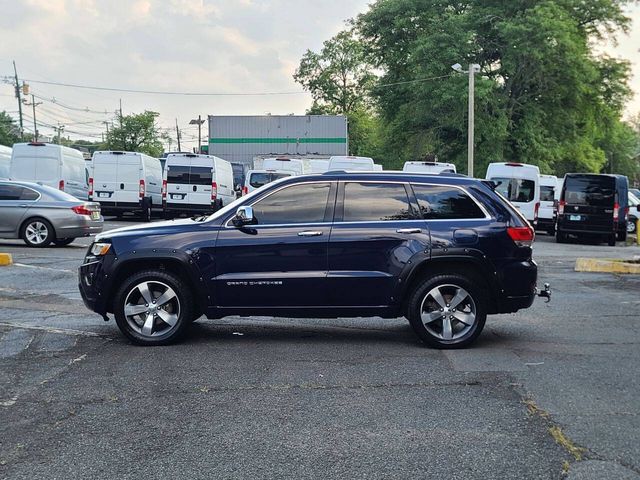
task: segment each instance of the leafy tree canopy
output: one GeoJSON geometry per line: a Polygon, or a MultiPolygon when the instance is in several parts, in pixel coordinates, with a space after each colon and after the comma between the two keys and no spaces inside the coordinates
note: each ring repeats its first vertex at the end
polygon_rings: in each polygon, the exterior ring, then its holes
{"type": "Polygon", "coordinates": [[[146,111],[144,113],[127,115],[120,117],[117,125],[111,128],[106,137],[106,145],[108,149],[113,150],[134,151],[148,154],[155,157],[159,157],[163,151],[162,141],[163,137],[159,129],[155,123],[155,119],[160,115],[156,112],[146,111]]]}
{"type": "Polygon", "coordinates": [[[3,110],[0,114],[0,145],[3,145],[11,147],[14,143],[20,142],[20,134],[18,125],[12,117],[3,110]]]}

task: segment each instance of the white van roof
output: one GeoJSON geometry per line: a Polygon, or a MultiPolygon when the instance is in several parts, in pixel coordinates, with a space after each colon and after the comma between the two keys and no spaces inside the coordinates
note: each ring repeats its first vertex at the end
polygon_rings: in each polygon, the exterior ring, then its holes
{"type": "Polygon", "coordinates": [[[538,166],[534,165],[526,164],[515,162],[497,162],[489,164],[485,178],[489,179],[502,176],[510,178],[522,178],[527,179],[534,178],[539,181],[540,174],[538,166]]]}
{"type": "Polygon", "coordinates": [[[39,142],[26,142],[24,143],[18,143],[14,144],[12,154],[14,155],[25,152],[32,151],[37,148],[39,151],[58,152],[70,156],[74,156],[85,159],[81,151],[61,145],[39,142]]]}

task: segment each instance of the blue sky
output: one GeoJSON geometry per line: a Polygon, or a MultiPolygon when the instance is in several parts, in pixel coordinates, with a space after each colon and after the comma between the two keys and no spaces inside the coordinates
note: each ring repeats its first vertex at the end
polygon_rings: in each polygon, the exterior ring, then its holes
{"type": "MultiPolygon", "coordinates": [[[[20,76],[27,79],[150,90],[224,92],[288,92],[301,90],[291,76],[306,48],[318,50],[323,42],[343,28],[345,20],[366,10],[369,0],[210,0],[0,0],[0,27],[3,36],[0,45],[0,76],[12,73],[11,60],[16,59],[20,76]]],[[[64,123],[72,138],[96,139],[104,127],[100,122],[112,120],[121,98],[125,114],[150,109],[161,112],[160,123],[169,131],[177,119],[184,133],[183,138],[187,147],[195,145],[196,127],[187,125],[191,118],[213,114],[302,114],[311,103],[308,94],[232,97],[175,97],[83,90],[31,83],[32,91],[46,100],[38,109],[39,120],[49,124],[64,123]]],[[[627,110],[632,114],[640,110],[640,6],[631,11],[635,23],[630,36],[621,38],[618,46],[603,46],[610,55],[621,56],[633,61],[634,75],[633,88],[638,94],[627,110]]],[[[0,108],[12,112],[17,109],[11,86],[0,83],[0,108]]],[[[31,108],[27,107],[26,127],[31,128],[31,108]]],[[[41,132],[50,133],[51,129],[42,126],[41,132]]]]}

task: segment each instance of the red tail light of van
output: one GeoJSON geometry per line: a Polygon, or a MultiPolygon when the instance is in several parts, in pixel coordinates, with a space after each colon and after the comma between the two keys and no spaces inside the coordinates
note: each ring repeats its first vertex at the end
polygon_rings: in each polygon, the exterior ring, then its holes
{"type": "Polygon", "coordinates": [[[619,204],[617,201],[615,204],[614,202],[613,215],[613,220],[616,221],[619,219],[619,204]]]}
{"type": "Polygon", "coordinates": [[[558,215],[563,215],[566,203],[564,200],[560,200],[558,204],[558,215]]]}
{"type": "Polygon", "coordinates": [[[534,220],[537,220],[539,215],[540,202],[538,202],[535,204],[534,211],[534,220]]]}
{"type": "Polygon", "coordinates": [[[59,183],[58,189],[62,191],[64,191],[65,187],[65,182],[64,180],[60,180],[59,183]]]}
{"type": "Polygon", "coordinates": [[[94,192],[94,182],[93,178],[90,177],[89,180],[89,191],[88,193],[89,199],[92,199],[94,192]]]}
{"type": "Polygon", "coordinates": [[[247,186],[243,186],[242,189],[242,196],[248,195],[249,191],[248,192],[248,188],[247,186]]]}
{"type": "Polygon", "coordinates": [[[163,180],[162,187],[162,199],[163,201],[166,200],[167,196],[167,180],[163,180]]]}
{"type": "Polygon", "coordinates": [[[142,199],[144,198],[145,194],[145,182],[142,178],[139,183],[139,198],[142,199]]]}
{"type": "Polygon", "coordinates": [[[214,202],[217,198],[217,184],[216,182],[212,182],[211,197],[211,201],[214,202]]]}

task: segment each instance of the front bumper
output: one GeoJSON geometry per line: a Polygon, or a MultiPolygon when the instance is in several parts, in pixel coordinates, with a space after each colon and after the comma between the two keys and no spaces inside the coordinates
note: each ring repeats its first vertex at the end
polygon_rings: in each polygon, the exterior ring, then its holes
{"type": "Polygon", "coordinates": [[[101,293],[108,291],[107,286],[107,282],[111,279],[107,273],[109,267],[114,258],[113,255],[108,254],[103,257],[86,256],[84,262],[78,269],[78,285],[84,303],[87,308],[102,315],[106,314],[109,309],[109,299],[104,297],[101,293]]]}

